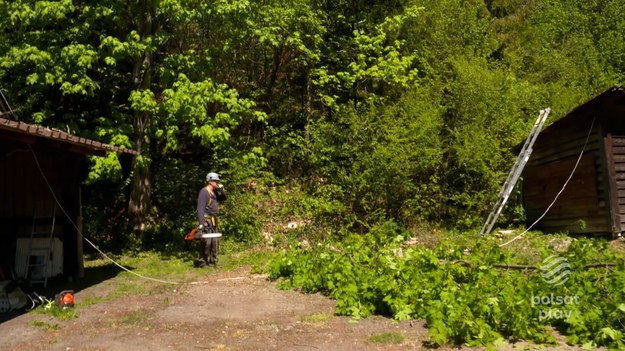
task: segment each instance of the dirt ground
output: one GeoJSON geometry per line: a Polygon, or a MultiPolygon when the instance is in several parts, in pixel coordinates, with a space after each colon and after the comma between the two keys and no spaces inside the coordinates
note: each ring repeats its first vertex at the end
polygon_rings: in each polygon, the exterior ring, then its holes
{"type": "MultiPolygon", "coordinates": [[[[335,302],[321,295],[279,290],[266,276],[251,274],[250,267],[240,267],[231,271],[209,268],[204,276],[192,283],[168,286],[146,296],[133,296],[115,300],[81,305],[81,301],[87,301],[107,293],[106,280],[76,292],[75,297],[78,318],[62,321],[45,314],[27,313],[0,323],[0,350],[261,350],[412,350],[429,349],[427,331],[423,321],[396,322],[381,316],[359,320],[333,314],[335,302]]],[[[496,348],[502,350],[531,350],[539,348],[520,343],[496,348]]],[[[541,350],[577,350],[564,344],[559,347],[540,347],[541,350]]],[[[483,348],[463,348],[443,347],[434,350],[483,350],[483,348]]]]}

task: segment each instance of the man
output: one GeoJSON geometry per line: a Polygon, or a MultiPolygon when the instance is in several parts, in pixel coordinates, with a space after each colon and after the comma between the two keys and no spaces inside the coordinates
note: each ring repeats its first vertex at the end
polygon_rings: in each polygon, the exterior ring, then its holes
{"type": "MultiPolygon", "coordinates": [[[[207,185],[199,191],[196,210],[199,224],[200,233],[213,233],[217,232],[217,218],[218,206],[220,202],[225,201],[227,197],[226,192],[221,183],[217,173],[211,172],[206,175],[207,185]]],[[[206,267],[211,264],[217,265],[217,256],[219,248],[219,242],[220,238],[202,238],[200,241],[200,256],[196,264],[199,267],[206,267]]]]}

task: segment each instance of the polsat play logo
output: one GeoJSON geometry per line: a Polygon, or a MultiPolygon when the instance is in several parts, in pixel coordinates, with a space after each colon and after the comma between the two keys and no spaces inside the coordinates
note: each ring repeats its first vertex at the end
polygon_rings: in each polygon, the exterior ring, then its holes
{"type": "Polygon", "coordinates": [[[542,264],[540,267],[541,275],[545,281],[547,283],[551,285],[556,286],[560,285],[564,283],[569,279],[570,273],[570,266],[566,258],[554,255],[551,255],[543,260],[542,264]]]}

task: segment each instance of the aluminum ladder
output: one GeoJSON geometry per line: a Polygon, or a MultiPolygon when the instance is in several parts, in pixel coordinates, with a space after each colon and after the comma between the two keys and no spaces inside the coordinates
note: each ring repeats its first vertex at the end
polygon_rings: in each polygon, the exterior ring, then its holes
{"type": "Polygon", "coordinates": [[[39,216],[35,213],[33,216],[28,252],[26,260],[26,265],[25,276],[29,281],[31,285],[40,283],[47,287],[48,276],[49,268],[52,263],[54,256],[54,236],[56,217],[56,205],[51,216],[39,216]]]}
{"type": "Polygon", "coordinates": [[[542,129],[543,125],[551,110],[550,108],[546,108],[542,110],[541,109],[538,117],[531,130],[529,135],[524,144],[512,168],[499,193],[498,198],[493,208],[481,230],[479,235],[484,235],[491,232],[499,216],[520,176],[533,150],[532,147],[542,129]]]}

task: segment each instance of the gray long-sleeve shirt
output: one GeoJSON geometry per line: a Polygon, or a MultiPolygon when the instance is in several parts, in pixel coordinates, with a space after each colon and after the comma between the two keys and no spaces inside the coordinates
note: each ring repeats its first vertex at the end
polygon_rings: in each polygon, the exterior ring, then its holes
{"type": "Polygon", "coordinates": [[[196,210],[198,222],[206,227],[206,218],[211,217],[217,217],[218,209],[219,202],[225,201],[227,197],[225,189],[221,188],[216,189],[210,194],[206,186],[199,191],[196,210]]]}

